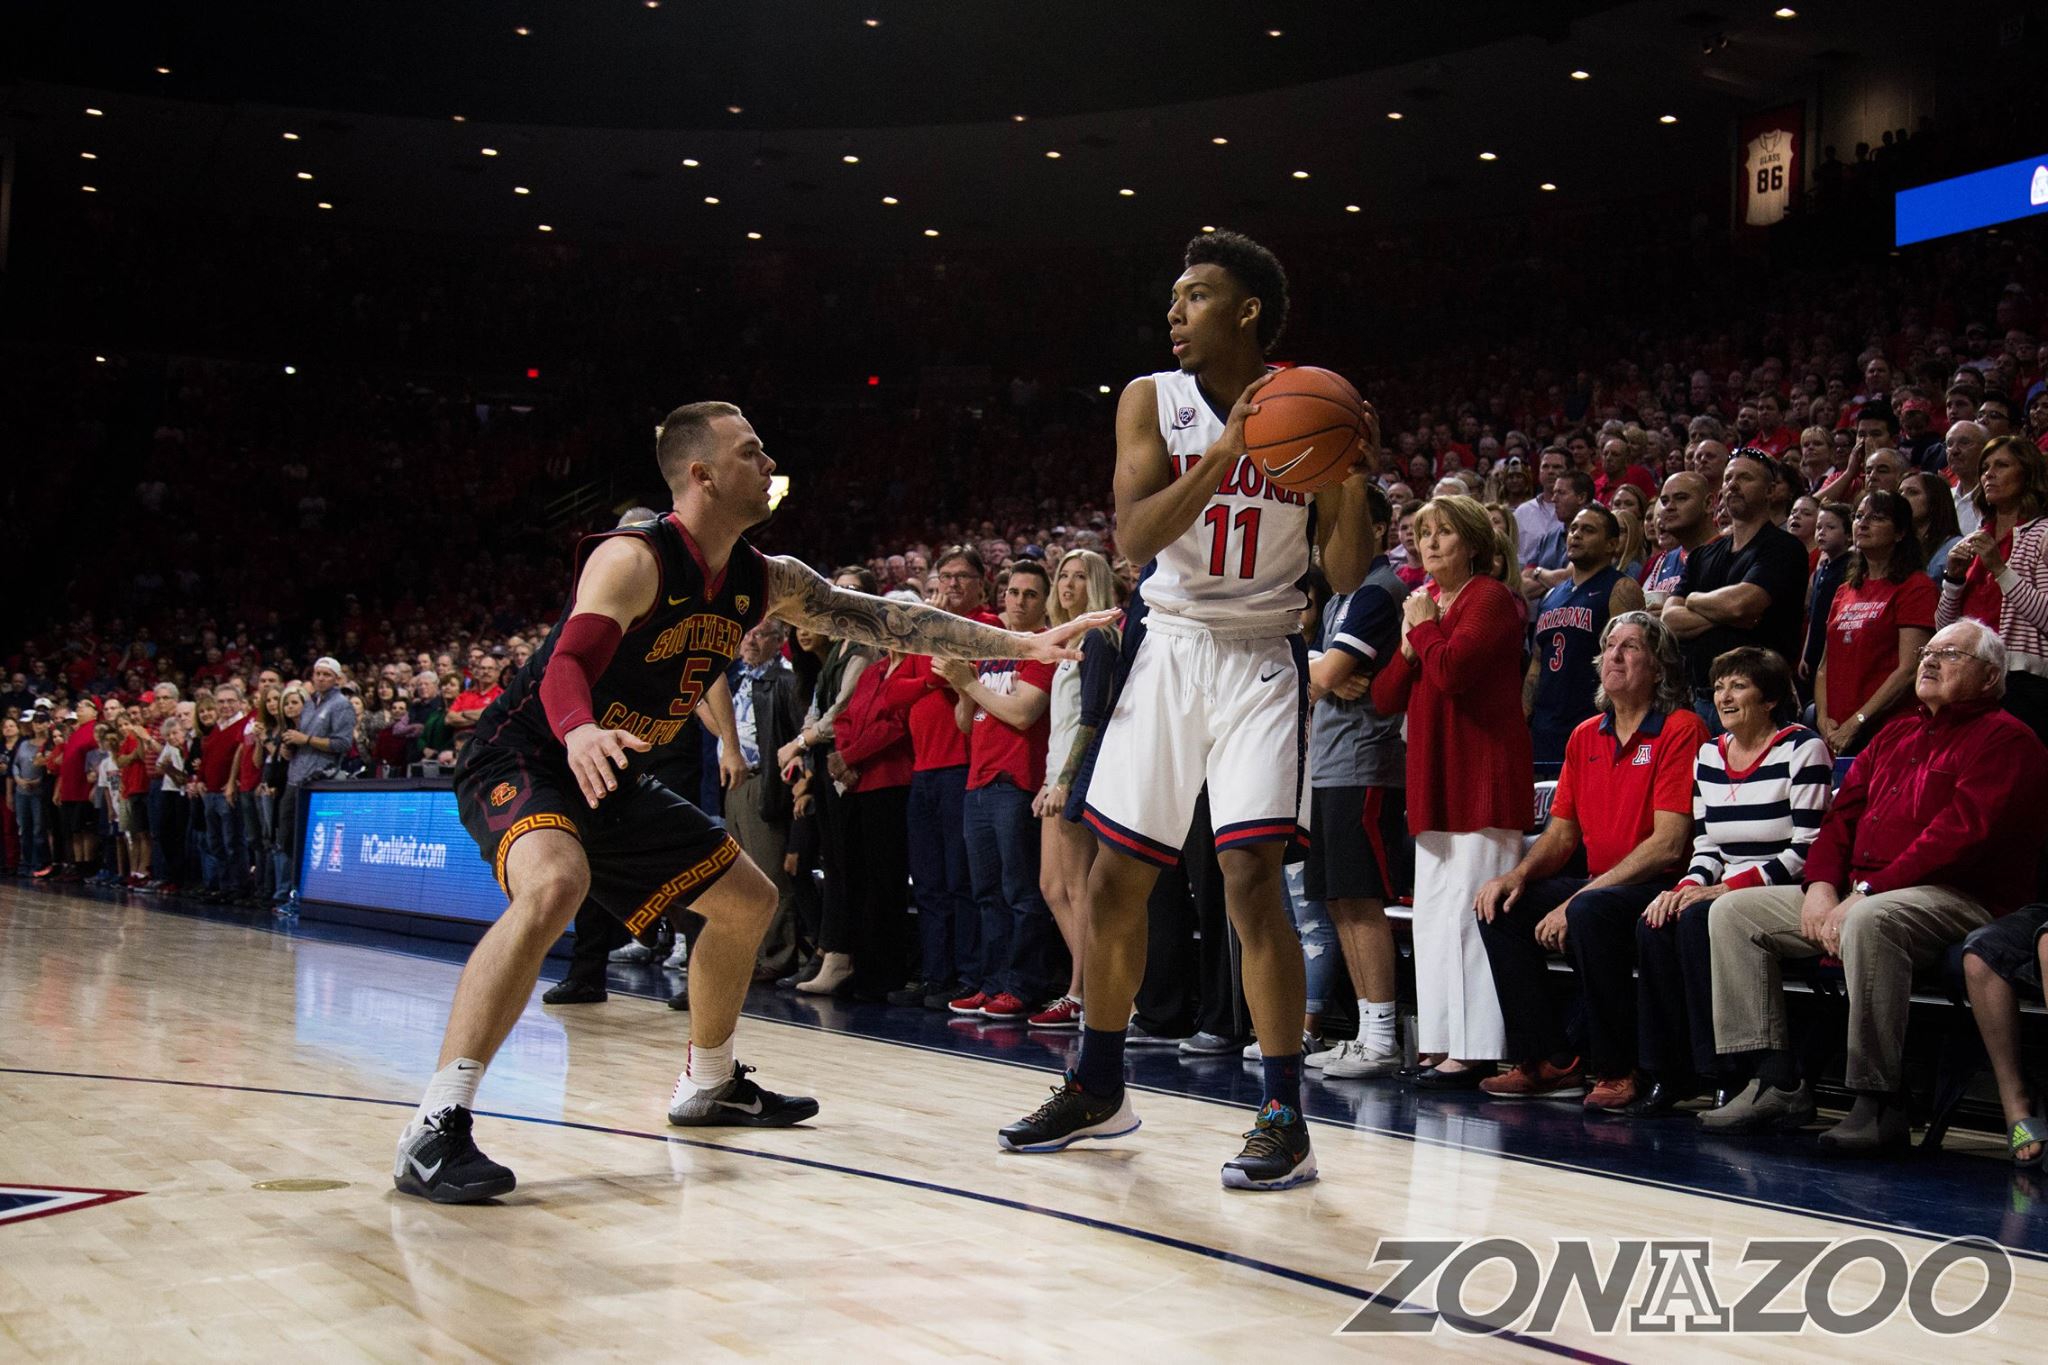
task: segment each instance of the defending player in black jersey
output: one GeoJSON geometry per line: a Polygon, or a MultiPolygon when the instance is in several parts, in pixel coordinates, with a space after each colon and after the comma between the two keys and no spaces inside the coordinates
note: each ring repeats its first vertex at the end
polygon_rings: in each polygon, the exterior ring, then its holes
{"type": "Polygon", "coordinates": [[[461,816],[510,898],[510,906],[475,948],[458,984],[436,1072],[399,1143],[393,1178],[399,1190],[441,1202],[470,1202],[505,1194],[516,1185],[512,1172],[481,1154],[471,1138],[471,1108],[484,1070],[526,1005],[543,959],[587,894],[637,932],[670,909],[692,908],[707,920],[690,958],[691,1041],[668,1114],[674,1125],[786,1126],[815,1115],[817,1103],[761,1089],[734,1060],[734,1030],[760,942],[777,906],[774,887],[718,822],[645,773],[651,757],[683,735],[683,723],[731,661],[745,632],[765,615],[878,647],[957,658],[1079,658],[1066,644],[1114,615],[1102,612],[1032,636],[835,587],[796,559],[763,557],[742,534],[768,519],[771,459],[739,408],[713,401],[677,408],[660,429],[656,457],[675,500],[672,514],[590,537],[580,549],[572,596],[561,622],[481,718],[457,773],[461,816]]]}

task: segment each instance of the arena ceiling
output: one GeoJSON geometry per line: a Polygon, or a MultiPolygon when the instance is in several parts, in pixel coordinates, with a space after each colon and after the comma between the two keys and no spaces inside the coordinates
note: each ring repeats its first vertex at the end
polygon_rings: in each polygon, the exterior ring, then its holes
{"type": "Polygon", "coordinates": [[[1468,0],[1458,5],[1221,3],[1217,0],[997,3],[992,0],[447,0],[437,3],[115,5],[78,0],[15,10],[0,67],[0,130],[19,144],[18,217],[43,201],[90,195],[96,205],[589,240],[874,244],[1152,240],[1216,221],[1268,231],[1347,227],[1461,211],[1500,213],[1628,197],[1713,178],[1725,165],[1733,117],[1809,93],[1844,58],[1895,51],[1941,20],[1925,8],[1816,3],[1787,18],[1763,0],[1703,5],[1699,0],[1468,0]]]}

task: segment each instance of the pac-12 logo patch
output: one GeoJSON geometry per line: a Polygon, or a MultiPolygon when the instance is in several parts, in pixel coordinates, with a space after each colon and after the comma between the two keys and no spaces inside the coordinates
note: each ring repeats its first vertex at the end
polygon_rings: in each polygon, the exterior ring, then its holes
{"type": "Polygon", "coordinates": [[[735,600],[736,608],[742,614],[748,613],[751,603],[751,596],[744,594],[737,594],[735,600]]]}
{"type": "Polygon", "coordinates": [[[515,786],[508,782],[501,782],[491,792],[489,798],[492,807],[501,807],[518,794],[515,786]]]}
{"type": "Polygon", "coordinates": [[[1189,428],[1194,424],[1196,417],[1196,409],[1191,406],[1183,406],[1178,408],[1175,414],[1173,425],[1174,431],[1189,428]]]}
{"type": "Polygon", "coordinates": [[[1632,766],[1649,766],[1653,759],[1653,746],[1647,743],[1639,744],[1632,760],[1632,766]]]}

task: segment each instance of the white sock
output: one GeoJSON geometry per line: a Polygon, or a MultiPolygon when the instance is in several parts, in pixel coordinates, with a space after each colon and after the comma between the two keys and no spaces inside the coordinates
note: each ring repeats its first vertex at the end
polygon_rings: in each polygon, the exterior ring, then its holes
{"type": "Polygon", "coordinates": [[[1377,1052],[1391,1053],[1396,1047],[1396,1006],[1395,1002],[1377,1003],[1360,998],[1357,1003],[1360,1023],[1360,1039],[1369,1048],[1377,1052]]]}
{"type": "Polygon", "coordinates": [[[473,1109],[475,1096],[484,1072],[484,1065],[468,1058],[459,1058],[435,1073],[408,1128],[422,1127],[429,1118],[445,1109],[456,1106],[473,1109]]]}
{"type": "Polygon", "coordinates": [[[715,1048],[690,1042],[686,1067],[677,1083],[676,1096],[682,1097],[685,1084],[700,1092],[718,1089],[732,1079],[735,1065],[735,1035],[730,1035],[715,1048]]]}

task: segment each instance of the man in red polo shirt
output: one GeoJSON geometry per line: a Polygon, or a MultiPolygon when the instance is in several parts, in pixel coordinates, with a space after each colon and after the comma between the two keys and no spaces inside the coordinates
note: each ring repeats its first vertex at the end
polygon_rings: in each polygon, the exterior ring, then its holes
{"type": "Polygon", "coordinates": [[[1588,1073],[1596,1083],[1585,1099],[1586,1107],[1622,1111],[1636,1098],[1635,919],[1682,874],[1690,845],[1693,777],[1697,753],[1709,735],[1691,706],[1688,674],[1677,640],[1649,612],[1614,615],[1600,638],[1598,714],[1573,730],[1545,831],[1513,870],[1483,886],[1475,903],[1504,1018],[1512,1070],[1482,1083],[1480,1089],[1501,1098],[1532,1098],[1580,1089],[1588,1073]],[[1571,1037],[1551,1001],[1547,960],[1549,952],[1564,952],[1572,959],[1583,1000],[1583,1037],[1571,1037]],[[1589,878],[1558,876],[1581,845],[1585,849],[1589,878]]]}
{"type": "MultiPolygon", "coordinates": [[[[1058,930],[1039,888],[1040,828],[1030,806],[1044,780],[1054,666],[1034,661],[990,660],[976,666],[959,661],[937,661],[936,670],[960,695],[955,716],[969,736],[970,752],[963,823],[973,891],[980,910],[981,976],[948,1006],[955,1015],[977,1013],[992,1021],[1021,1023],[1058,994],[1070,968],[1058,930]]],[[[1003,623],[1010,629],[1027,633],[1044,628],[1051,581],[1042,562],[1025,558],[1013,564],[1004,592],[1003,623]]]]}
{"type": "Polygon", "coordinates": [[[120,796],[127,809],[123,827],[128,830],[131,874],[128,879],[130,885],[140,887],[150,880],[148,869],[152,866],[149,815],[149,791],[160,740],[155,733],[167,709],[152,693],[146,704],[130,708],[122,718],[116,761],[121,777],[120,796]]]}
{"type": "Polygon", "coordinates": [[[206,883],[204,899],[219,901],[239,898],[247,894],[250,865],[236,804],[239,794],[235,769],[249,720],[239,686],[226,682],[215,690],[219,719],[214,729],[203,736],[198,771],[205,825],[204,864],[206,883]]]}
{"type": "Polygon", "coordinates": [[[78,704],[73,728],[63,743],[57,769],[56,797],[58,804],[60,853],[69,855],[70,863],[58,874],[59,880],[81,881],[93,860],[96,831],[85,757],[95,746],[99,710],[95,699],[84,699],[78,704]]]}

